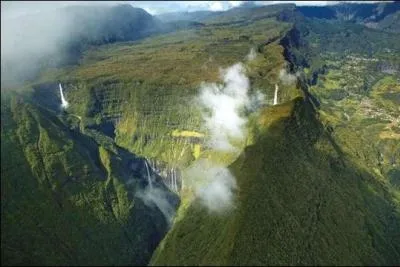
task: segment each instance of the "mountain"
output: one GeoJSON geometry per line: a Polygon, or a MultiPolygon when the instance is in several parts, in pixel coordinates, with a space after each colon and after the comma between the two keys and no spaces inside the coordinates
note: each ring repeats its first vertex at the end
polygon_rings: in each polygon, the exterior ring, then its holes
{"type": "Polygon", "coordinates": [[[397,159],[400,151],[398,140],[399,129],[396,125],[397,104],[400,93],[399,80],[395,78],[399,68],[397,43],[400,36],[366,28],[360,25],[343,21],[319,11],[325,22],[307,14],[303,10],[316,10],[320,8],[296,8],[296,10],[286,10],[277,17],[284,19],[291,13],[290,20],[294,22],[293,27],[278,42],[284,48],[283,55],[293,71],[299,73],[298,89],[305,93],[303,97],[292,100],[282,105],[264,108],[253,127],[257,139],[228,167],[237,179],[239,189],[235,192],[236,204],[235,209],[222,215],[213,215],[196,200],[179,209],[178,218],[173,228],[159,246],[152,258],[151,265],[341,265],[396,265],[399,261],[399,202],[398,183],[399,163],[397,159]]]}
{"type": "Polygon", "coordinates": [[[337,5],[321,6],[302,6],[295,8],[306,17],[314,18],[327,19],[335,19],[360,23],[377,22],[394,13],[400,10],[400,8],[398,4],[394,2],[384,2],[376,4],[359,4],[345,3],[345,2],[337,5]]]}
{"type": "Polygon", "coordinates": [[[21,80],[32,79],[41,71],[47,68],[53,68],[77,63],[83,52],[92,46],[114,43],[120,41],[131,41],[140,39],[167,30],[160,22],[142,9],[125,4],[112,6],[96,5],[86,6],[68,6],[49,11],[44,11],[3,21],[2,33],[4,37],[2,49],[2,87],[12,86],[21,80]]]}
{"type": "MultiPolygon", "coordinates": [[[[396,265],[400,260],[400,163],[399,126],[400,66],[399,35],[396,31],[397,7],[391,3],[367,5],[348,4],[345,12],[340,4],[316,9],[288,4],[259,7],[240,7],[223,12],[198,12],[152,16],[132,6],[65,8],[53,13],[56,29],[70,29],[68,38],[52,32],[52,25],[33,20],[31,34],[43,37],[22,55],[24,46],[21,42],[14,59],[52,58],[62,48],[70,64],[51,62],[28,81],[1,91],[1,189],[2,265],[283,265],[396,265]],[[44,53],[39,50],[47,40],[55,40],[44,53]],[[355,14],[351,20],[342,14],[355,14]]],[[[2,81],[14,78],[9,69],[4,69],[2,57],[2,81]]],[[[26,60],[20,68],[40,69],[26,60]]]]}
{"type": "MultiPolygon", "coordinates": [[[[169,227],[169,223],[159,208],[154,205],[150,206],[136,194],[139,189],[148,186],[147,176],[144,159],[136,156],[119,147],[111,146],[94,139],[78,130],[69,128],[64,120],[77,120],[76,117],[62,117],[22,96],[2,96],[1,125],[2,129],[1,136],[2,147],[1,151],[2,225],[2,264],[11,265],[34,265],[47,264],[51,265],[112,264],[146,264],[153,250],[169,227]]],[[[180,200],[171,192],[152,174],[155,186],[170,199],[171,208],[175,208],[180,200]]]]}
{"type": "Polygon", "coordinates": [[[151,265],[287,265],[340,265],[344,264],[357,265],[379,264],[394,265],[399,261],[399,220],[398,197],[397,203],[393,201],[384,183],[378,181],[344,153],[327,128],[316,115],[310,102],[305,98],[297,98],[290,102],[263,110],[257,124],[258,137],[254,144],[246,148],[238,158],[229,167],[238,180],[237,204],[234,210],[221,215],[210,216],[207,210],[195,202],[185,210],[183,218],[177,222],[154,254],[151,265]]]}
{"type": "Polygon", "coordinates": [[[195,11],[191,12],[169,12],[156,15],[156,17],[162,21],[166,22],[170,22],[180,20],[195,21],[200,22],[214,16],[218,16],[221,12],[203,11],[195,11]]]}

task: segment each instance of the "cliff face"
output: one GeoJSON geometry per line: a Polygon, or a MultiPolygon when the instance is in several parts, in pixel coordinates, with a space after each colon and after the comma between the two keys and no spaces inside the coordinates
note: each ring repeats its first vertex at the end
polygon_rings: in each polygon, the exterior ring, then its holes
{"type": "Polygon", "coordinates": [[[152,17],[140,10],[128,8],[82,10],[73,10],[83,27],[76,29],[77,37],[93,32],[85,42],[88,46],[78,65],[46,72],[18,92],[2,93],[1,115],[2,229],[2,264],[70,264],[145,265],[152,259],[152,264],[225,265],[272,265],[277,264],[338,265],[397,264],[399,260],[399,159],[398,98],[400,90],[398,76],[398,36],[334,18],[324,21],[303,14],[292,5],[243,8],[209,14],[191,14],[203,24],[174,22],[184,27],[179,31],[143,39],[139,42],[119,43],[153,34],[139,30],[154,22],[152,17]],[[212,132],[205,124],[207,111],[202,109],[198,99],[203,86],[212,83],[219,88],[224,86],[219,70],[242,61],[249,84],[250,105],[239,111],[248,123],[244,126],[248,139],[238,145],[238,156],[216,152],[209,141],[212,132]],[[234,208],[223,214],[215,215],[205,208],[190,185],[187,170],[202,160],[207,160],[227,168],[236,179],[237,187],[233,190],[234,208]],[[107,15],[108,20],[120,15],[112,25],[86,22],[99,14],[107,15]],[[59,82],[70,105],[66,110],[60,107],[59,82]],[[89,46],[117,42],[95,48],[89,46]]]}
{"type": "MultiPolygon", "coordinates": [[[[54,113],[18,96],[2,97],[2,147],[1,151],[2,167],[2,264],[69,264],[74,265],[89,264],[146,264],[156,246],[166,232],[169,226],[169,220],[154,201],[141,197],[139,192],[145,192],[149,186],[148,175],[143,158],[138,157],[119,147],[109,147],[80,132],[79,128],[71,129],[65,122],[65,115],[54,113]]],[[[153,185],[162,195],[173,211],[179,203],[179,198],[165,187],[161,178],[150,170],[153,185]]]]}

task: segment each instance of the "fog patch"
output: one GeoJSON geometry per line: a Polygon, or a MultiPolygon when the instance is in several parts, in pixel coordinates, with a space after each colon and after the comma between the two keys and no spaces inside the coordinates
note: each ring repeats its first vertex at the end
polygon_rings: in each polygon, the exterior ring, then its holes
{"type": "Polygon", "coordinates": [[[230,138],[244,139],[245,135],[244,130],[244,126],[247,121],[240,113],[240,109],[249,104],[249,98],[247,94],[249,87],[249,81],[244,72],[243,64],[239,63],[221,71],[223,84],[210,83],[201,85],[201,91],[197,101],[204,110],[203,117],[209,136],[208,145],[214,149],[220,151],[230,152],[238,150],[230,143],[230,138]]]}
{"type": "Polygon", "coordinates": [[[294,75],[287,72],[286,69],[282,69],[281,71],[280,69],[279,77],[280,81],[285,85],[289,85],[288,86],[295,84],[297,80],[298,74],[299,73],[294,74],[294,75]]]}
{"type": "Polygon", "coordinates": [[[234,191],[237,187],[235,178],[228,168],[221,166],[216,166],[208,160],[200,160],[186,170],[185,177],[188,177],[187,183],[194,189],[194,193],[200,204],[207,208],[209,212],[221,214],[233,208],[234,208],[234,191]]]}
{"type": "Polygon", "coordinates": [[[138,191],[135,196],[143,200],[145,205],[149,207],[156,208],[158,208],[164,216],[169,226],[172,224],[173,219],[175,215],[175,210],[173,206],[168,200],[168,194],[167,192],[156,187],[152,187],[148,186],[142,191],[138,191]]]}
{"type": "MultiPolygon", "coordinates": [[[[206,144],[213,152],[228,153],[234,156],[240,154],[240,149],[236,144],[244,144],[247,137],[247,132],[246,125],[248,121],[244,111],[254,111],[261,105],[264,100],[264,95],[257,91],[251,94],[249,92],[250,86],[250,82],[245,73],[245,66],[241,63],[237,63],[221,71],[221,77],[222,83],[205,83],[201,84],[200,91],[196,101],[202,109],[202,114],[204,122],[204,126],[207,131],[207,139],[206,144]]],[[[184,177],[188,187],[192,188],[196,198],[202,206],[206,207],[209,212],[221,214],[234,208],[235,192],[237,188],[236,180],[234,176],[227,167],[218,165],[210,160],[203,159],[195,162],[191,167],[186,170],[184,177]]],[[[249,55],[252,55],[251,50],[249,55]]]]}
{"type": "Polygon", "coordinates": [[[247,111],[252,112],[254,112],[258,110],[262,105],[265,101],[265,95],[259,91],[255,91],[255,93],[251,94],[249,97],[249,101],[246,106],[247,111]]]}

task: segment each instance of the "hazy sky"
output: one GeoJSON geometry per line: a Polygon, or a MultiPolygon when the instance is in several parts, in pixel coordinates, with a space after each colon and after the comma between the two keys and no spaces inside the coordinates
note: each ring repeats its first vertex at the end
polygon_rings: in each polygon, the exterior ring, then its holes
{"type": "MultiPolygon", "coordinates": [[[[1,16],[9,17],[13,17],[28,13],[36,12],[44,10],[50,10],[59,7],[69,5],[92,5],[97,4],[112,5],[118,3],[127,3],[144,9],[151,14],[158,14],[167,12],[186,11],[208,10],[213,11],[217,11],[226,10],[230,8],[238,6],[247,1],[179,1],[175,2],[171,1],[94,1],[14,1],[1,1],[1,16]]],[[[253,1],[258,5],[267,5],[281,3],[294,3],[297,5],[325,5],[337,3],[339,1],[253,1]]],[[[378,1],[347,1],[350,2],[380,2],[378,1]]]]}

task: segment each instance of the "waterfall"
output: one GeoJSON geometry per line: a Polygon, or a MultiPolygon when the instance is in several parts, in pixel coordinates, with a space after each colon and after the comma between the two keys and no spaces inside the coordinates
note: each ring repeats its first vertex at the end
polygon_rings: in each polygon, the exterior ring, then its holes
{"type": "Polygon", "coordinates": [[[172,183],[172,190],[176,191],[175,184],[175,177],[173,168],[171,168],[172,183]]]}
{"type": "Polygon", "coordinates": [[[152,188],[152,182],[150,176],[150,174],[147,161],[146,159],[145,162],[147,173],[148,183],[150,187],[151,190],[152,188]]]}
{"type": "Polygon", "coordinates": [[[66,100],[64,96],[63,91],[61,84],[59,84],[59,87],[61,98],[62,105],[61,103],[62,108],[64,108],[64,109],[68,107],[69,104],[66,100]]]}
{"type": "Polygon", "coordinates": [[[275,84],[275,91],[273,105],[279,104],[278,103],[278,91],[279,89],[277,84],[275,84]]]}
{"type": "Polygon", "coordinates": [[[178,190],[177,185],[176,174],[175,170],[173,170],[174,176],[174,186],[176,193],[178,190]]]}

